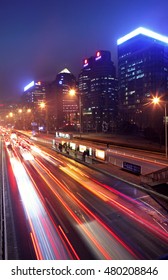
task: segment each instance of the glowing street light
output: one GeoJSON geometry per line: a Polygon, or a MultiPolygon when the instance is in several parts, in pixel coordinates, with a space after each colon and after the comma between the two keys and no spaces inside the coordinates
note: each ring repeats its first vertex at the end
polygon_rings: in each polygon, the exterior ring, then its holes
{"type": "Polygon", "coordinates": [[[48,121],[48,107],[45,102],[41,102],[39,105],[41,109],[45,109],[45,113],[46,127],[46,131],[48,134],[48,126],[49,128],[48,121]]]}
{"type": "Polygon", "coordinates": [[[158,97],[153,97],[152,103],[155,104],[159,104],[160,100],[160,98],[158,97]]]}
{"type": "Polygon", "coordinates": [[[71,96],[76,96],[74,95],[78,96],[79,100],[79,118],[80,132],[80,136],[82,132],[82,109],[81,94],[79,93],[77,93],[75,89],[71,89],[70,88],[69,93],[71,96]]]}
{"type": "MultiPolygon", "coordinates": [[[[164,115],[165,129],[165,153],[166,159],[168,155],[167,146],[167,110],[166,101],[164,104],[164,115]]],[[[153,97],[152,103],[155,105],[159,105],[160,102],[162,102],[159,97],[153,97]]]]}
{"type": "Polygon", "coordinates": [[[72,96],[76,95],[76,90],[74,89],[70,89],[69,92],[70,95],[72,96]]]}
{"type": "Polygon", "coordinates": [[[45,108],[46,106],[47,105],[43,102],[42,101],[39,105],[41,109],[45,108]]]}
{"type": "Polygon", "coordinates": [[[21,113],[19,114],[26,112],[26,113],[30,113],[31,111],[31,109],[29,107],[26,111],[23,109],[18,109],[18,113],[21,113]]]}

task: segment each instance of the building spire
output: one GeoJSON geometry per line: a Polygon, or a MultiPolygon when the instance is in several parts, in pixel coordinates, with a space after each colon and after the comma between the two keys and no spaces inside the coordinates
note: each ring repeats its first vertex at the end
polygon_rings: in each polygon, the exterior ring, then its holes
{"type": "Polygon", "coordinates": [[[59,72],[59,74],[62,73],[66,73],[71,74],[71,72],[66,68],[63,69],[63,70],[59,72]]]}

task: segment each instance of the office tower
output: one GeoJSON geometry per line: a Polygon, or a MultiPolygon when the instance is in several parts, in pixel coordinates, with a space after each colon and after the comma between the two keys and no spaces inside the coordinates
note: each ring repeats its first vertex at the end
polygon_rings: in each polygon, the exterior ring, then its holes
{"type": "Polygon", "coordinates": [[[78,103],[78,99],[76,95],[72,96],[71,97],[70,92],[71,88],[76,90],[76,79],[74,75],[66,68],[57,74],[57,75],[55,80],[51,83],[50,84],[48,98],[49,106],[50,108],[50,112],[52,112],[52,118],[55,119],[55,129],[59,129],[61,128],[66,130],[67,129],[72,125],[76,126],[77,124],[77,116],[79,109],[78,103]]]}
{"type": "MultiPolygon", "coordinates": [[[[46,96],[48,84],[47,82],[39,81],[33,81],[24,87],[24,92],[21,99],[22,109],[23,107],[25,112],[26,108],[27,108],[31,109],[31,113],[29,115],[29,126],[31,126],[32,130],[46,130],[47,126],[46,122],[47,122],[46,100],[46,96]],[[40,106],[43,105],[45,106],[40,106]]],[[[27,116],[28,118],[28,114],[24,115],[27,116]]],[[[25,116],[23,115],[25,114],[20,114],[21,115],[25,116]]]]}
{"type": "Polygon", "coordinates": [[[121,38],[117,41],[118,49],[118,68],[119,90],[119,109],[121,120],[137,125],[141,129],[148,126],[152,126],[153,118],[152,106],[150,106],[152,96],[162,96],[163,100],[167,100],[168,94],[168,38],[144,28],[140,27],[121,38]]]}
{"type": "Polygon", "coordinates": [[[90,131],[102,131],[106,132],[108,131],[112,131],[115,125],[116,118],[117,112],[117,87],[116,70],[114,65],[111,59],[111,55],[109,51],[100,50],[96,52],[96,55],[84,60],[83,63],[83,67],[79,75],[79,92],[82,97],[82,117],[83,130],[90,131]]]}
{"type": "Polygon", "coordinates": [[[25,86],[24,88],[24,92],[22,96],[22,101],[26,104],[34,105],[38,105],[42,102],[45,102],[46,98],[46,90],[47,84],[46,82],[38,81],[32,81],[32,82],[25,86]]]}

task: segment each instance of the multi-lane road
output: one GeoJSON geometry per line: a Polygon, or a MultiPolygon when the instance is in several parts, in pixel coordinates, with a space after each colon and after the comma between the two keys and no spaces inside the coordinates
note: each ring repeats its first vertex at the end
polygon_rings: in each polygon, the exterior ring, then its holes
{"type": "Polygon", "coordinates": [[[5,166],[9,179],[8,185],[10,197],[10,212],[14,217],[14,224],[11,230],[15,236],[17,251],[16,258],[23,259],[115,259],[159,259],[168,254],[168,220],[167,213],[149,194],[122,180],[103,174],[69,158],[55,152],[48,147],[36,146],[23,136],[18,138],[17,141],[12,141],[12,146],[9,144],[10,140],[7,136],[2,138],[2,149],[4,152],[5,166]]]}

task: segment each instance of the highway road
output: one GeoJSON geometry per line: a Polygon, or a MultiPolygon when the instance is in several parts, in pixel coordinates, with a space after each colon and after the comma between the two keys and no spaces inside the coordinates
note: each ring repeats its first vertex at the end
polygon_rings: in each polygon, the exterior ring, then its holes
{"type": "MultiPolygon", "coordinates": [[[[11,165],[12,174],[15,178],[25,217],[29,236],[32,246],[32,258],[41,259],[158,259],[168,253],[168,237],[167,214],[156,201],[151,198],[148,193],[136,189],[131,184],[125,183],[121,180],[107,176],[92,170],[76,161],[65,157],[47,148],[37,146],[28,142],[22,138],[12,144],[12,150],[7,140],[6,142],[7,157],[10,163],[8,167],[8,173],[11,165]]],[[[11,181],[11,191],[12,189],[12,179],[11,181]]]]}
{"type": "Polygon", "coordinates": [[[167,225],[162,222],[167,219],[165,213],[160,212],[160,209],[153,205],[151,200],[147,205],[141,198],[149,196],[141,190],[132,192],[132,186],[130,185],[123,187],[127,190],[127,194],[121,191],[121,186],[124,183],[115,178],[113,179],[92,170],[70,159],[64,157],[52,151],[29,144],[22,139],[13,146],[12,150],[7,149],[10,162],[18,187],[28,225],[30,235],[36,258],[39,259],[158,259],[168,253],[168,236],[167,225]]]}

